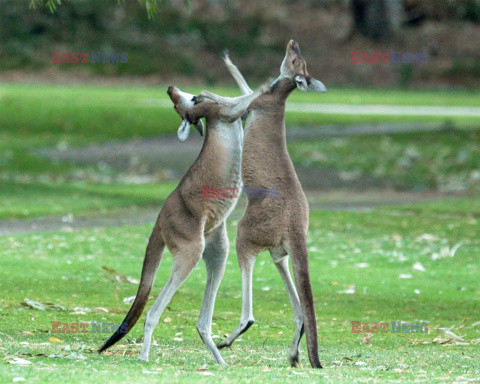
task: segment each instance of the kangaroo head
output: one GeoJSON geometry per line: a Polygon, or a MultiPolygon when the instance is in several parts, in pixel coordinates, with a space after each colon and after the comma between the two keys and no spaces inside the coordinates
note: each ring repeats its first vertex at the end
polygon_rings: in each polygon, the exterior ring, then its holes
{"type": "Polygon", "coordinates": [[[192,94],[186,93],[181,91],[176,87],[170,86],[167,91],[170,98],[174,105],[174,109],[179,115],[182,119],[182,122],[178,130],[177,134],[180,141],[185,141],[188,137],[190,129],[192,123],[199,132],[202,137],[204,133],[204,126],[202,120],[198,120],[194,122],[190,120],[188,112],[195,104],[196,100],[196,96],[192,94]]]}
{"type": "Polygon", "coordinates": [[[280,72],[282,77],[286,77],[295,80],[298,89],[304,91],[308,91],[310,90],[320,92],[326,92],[326,87],[322,82],[311,77],[308,72],[306,62],[301,55],[299,46],[297,42],[290,40],[286,49],[286,55],[281,65],[280,72]]]}

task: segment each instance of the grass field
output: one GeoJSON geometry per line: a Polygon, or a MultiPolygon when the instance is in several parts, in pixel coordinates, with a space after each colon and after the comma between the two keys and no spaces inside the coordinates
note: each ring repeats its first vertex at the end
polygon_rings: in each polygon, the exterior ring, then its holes
{"type": "MultiPolygon", "coordinates": [[[[62,87],[22,85],[3,85],[0,89],[0,126],[4,127],[3,132],[9,132],[27,134],[72,135],[85,140],[123,138],[158,135],[164,133],[171,133],[178,122],[178,117],[171,106],[166,91],[167,86],[137,88],[73,86],[62,87]]],[[[326,94],[294,92],[288,102],[346,104],[422,105],[455,106],[480,106],[476,92],[434,91],[415,91],[344,89],[331,89],[326,94]]],[[[445,121],[444,117],[431,116],[427,117],[418,116],[394,117],[372,115],[368,116],[344,116],[333,114],[312,114],[292,113],[287,116],[287,125],[303,124],[316,125],[325,123],[408,121],[412,122],[445,121]]],[[[480,117],[453,117],[447,119],[453,123],[470,124],[480,122],[480,117]]],[[[233,88],[214,88],[210,91],[223,95],[234,96],[239,95],[239,91],[233,88]]],[[[196,94],[201,91],[201,87],[187,88],[183,90],[196,94]]]]}
{"type": "MultiPolygon", "coordinates": [[[[52,333],[52,321],[120,323],[129,307],[122,299],[135,295],[138,285],[120,280],[101,267],[113,269],[121,275],[138,279],[151,225],[87,229],[70,233],[60,232],[0,236],[0,382],[97,383],[135,382],[240,383],[327,383],[379,382],[470,383],[480,378],[480,263],[480,197],[475,195],[480,185],[479,118],[453,118],[447,120],[448,131],[323,139],[288,143],[294,163],[315,169],[334,168],[351,175],[360,174],[388,179],[394,187],[415,190],[459,188],[472,196],[399,207],[386,207],[361,212],[311,210],[308,244],[319,331],[320,357],[326,369],[312,371],[302,342],[302,368],[289,369],[287,355],[295,327],[284,286],[268,254],[260,254],[254,273],[254,311],[256,322],[230,349],[221,350],[229,367],[216,366],[195,330],[206,277],[203,262],[195,270],[167,308],[155,332],[149,363],[138,363],[144,316],[121,343],[101,357],[95,352],[110,333],[52,333]],[[391,333],[362,334],[352,333],[352,320],[365,323],[401,321],[429,323],[429,334],[391,333]],[[45,304],[44,311],[25,304],[29,299],[45,304]]],[[[175,133],[180,120],[168,103],[164,88],[63,87],[22,85],[1,85],[0,96],[0,219],[72,214],[76,216],[115,215],[142,205],[158,208],[177,183],[165,183],[133,185],[112,181],[110,171],[98,166],[57,163],[38,158],[32,151],[42,147],[70,148],[118,139],[140,138],[175,133]]],[[[295,92],[289,101],[303,103],[480,106],[478,95],[466,92],[334,89],[323,95],[295,92]]],[[[237,325],[240,314],[241,279],[235,251],[236,220],[229,221],[230,251],[226,274],[217,299],[212,333],[217,341],[237,325]]],[[[396,121],[409,122],[445,122],[445,118],[412,116],[399,117],[288,113],[288,125],[396,121]]],[[[157,295],[171,272],[171,254],[166,251],[151,299],[157,295]]],[[[213,89],[220,94],[237,95],[235,89],[213,89]]],[[[197,93],[201,88],[186,90],[197,93]]]]}
{"type": "Polygon", "coordinates": [[[457,129],[437,132],[421,132],[398,134],[371,135],[342,138],[333,138],[316,141],[304,141],[289,143],[289,151],[294,162],[301,165],[319,168],[334,168],[385,179],[391,186],[401,189],[420,191],[431,189],[447,191],[480,190],[480,130],[465,130],[457,129]]]}
{"type": "MultiPolygon", "coordinates": [[[[232,348],[221,351],[230,367],[216,367],[195,330],[205,279],[204,266],[200,265],[170,303],[154,335],[157,345],[152,348],[150,363],[142,365],[135,360],[141,346],[132,344],[143,333],[142,320],[121,344],[106,355],[99,356],[95,350],[109,334],[89,333],[51,334],[53,320],[68,323],[98,321],[114,323],[120,322],[129,307],[121,300],[135,294],[137,285],[109,280],[103,265],[135,278],[139,276],[144,250],[151,226],[140,226],[85,230],[73,233],[20,235],[0,237],[0,284],[1,352],[3,356],[0,372],[0,382],[10,382],[16,377],[24,377],[29,382],[184,382],[283,382],[290,379],[302,383],[320,382],[370,382],[373,376],[379,382],[470,382],[480,376],[480,338],[479,242],[480,210],[439,212],[426,205],[416,211],[385,209],[365,213],[312,211],[308,246],[318,319],[321,357],[326,369],[318,372],[310,369],[302,346],[304,369],[288,369],[287,353],[294,329],[291,310],[280,278],[267,254],[260,255],[254,274],[254,309],[256,324],[232,348]],[[361,321],[366,323],[400,321],[430,323],[429,334],[373,334],[371,340],[364,339],[366,335],[351,333],[351,321],[361,321]],[[435,328],[450,328],[468,344],[437,344],[440,334],[435,328]],[[26,298],[62,306],[63,310],[49,307],[44,312],[20,305],[26,298]],[[16,356],[32,362],[27,367],[9,364],[16,356]],[[452,258],[446,252],[456,246],[458,250],[452,258]],[[340,293],[353,285],[355,294],[340,293]],[[425,270],[412,269],[415,263],[421,263],[425,270]]],[[[240,311],[240,275],[232,246],[225,277],[220,290],[214,317],[213,333],[218,339],[236,326],[240,311]]],[[[171,265],[171,256],[167,252],[157,278],[155,296],[167,279],[171,265]]],[[[229,231],[232,244],[235,236],[235,222],[230,222],[229,231]]]]}
{"type": "Polygon", "coordinates": [[[101,215],[112,214],[126,207],[153,206],[159,207],[176,186],[174,183],[133,185],[127,184],[123,185],[72,183],[43,184],[10,182],[3,185],[0,196],[3,206],[0,212],[0,219],[15,218],[27,218],[52,215],[64,215],[68,213],[83,216],[101,215]]]}
{"type": "MultiPolygon", "coordinates": [[[[39,148],[56,147],[64,150],[93,143],[119,139],[141,138],[175,133],[180,120],[171,106],[164,86],[136,88],[116,87],[30,85],[4,84],[0,88],[0,198],[7,203],[0,206],[0,218],[31,217],[50,214],[74,213],[88,215],[98,211],[108,213],[117,207],[155,204],[165,198],[157,185],[144,185],[140,188],[118,185],[121,196],[116,196],[117,189],[98,185],[98,179],[108,179],[111,171],[95,166],[53,162],[34,156],[33,151],[39,148]],[[75,199],[64,198],[67,190],[75,199]]],[[[337,168],[350,173],[363,173],[371,176],[390,178],[392,186],[403,189],[422,190],[432,188],[451,190],[478,190],[480,182],[480,137],[477,130],[480,125],[480,118],[442,118],[435,116],[398,116],[387,119],[383,116],[351,116],[328,114],[294,113],[288,112],[287,125],[315,125],[333,123],[339,124],[394,121],[409,122],[446,122],[451,131],[444,133],[427,133],[357,137],[289,143],[289,148],[295,163],[312,167],[337,168]],[[469,133],[465,128],[476,129],[469,133]]],[[[407,105],[480,106],[480,102],[475,92],[342,89],[331,89],[325,94],[294,92],[288,102],[321,103],[407,105]]],[[[212,91],[227,95],[238,95],[235,88],[219,88],[212,91]]],[[[185,89],[196,94],[203,88],[198,87],[185,89]]]]}

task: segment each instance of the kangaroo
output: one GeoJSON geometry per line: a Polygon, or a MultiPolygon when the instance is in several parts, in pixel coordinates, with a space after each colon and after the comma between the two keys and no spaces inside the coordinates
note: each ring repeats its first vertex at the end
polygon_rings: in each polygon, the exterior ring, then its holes
{"type": "Polygon", "coordinates": [[[178,138],[182,141],[187,139],[192,123],[203,136],[204,128],[201,118],[206,117],[206,132],[203,146],[197,159],[184,176],[177,187],[167,198],[161,210],[149,240],[141,274],[141,279],[136,297],[122,324],[100,349],[100,353],[113,345],[125,336],[135,325],[147,303],[162,256],[166,245],[173,255],[173,265],[170,277],[154,304],[146,316],[143,348],[137,360],[147,361],[153,332],[165,308],[177,290],[190,274],[202,257],[207,268],[207,281],[197,327],[200,336],[218,364],[226,364],[211,337],[211,325],[215,300],[219,286],[224,274],[229,247],[229,243],[226,230],[226,219],[236,204],[238,199],[234,192],[230,198],[203,198],[203,188],[207,187],[236,189],[241,187],[240,167],[243,137],[243,130],[240,118],[246,111],[251,101],[267,90],[266,86],[248,95],[229,99],[229,107],[225,108],[215,102],[208,100],[197,100],[196,96],[181,91],[177,88],[172,86],[167,89],[175,109],[182,119],[178,132],[178,138]]]}
{"type": "MultiPolygon", "coordinates": [[[[246,119],[245,134],[241,168],[243,184],[250,187],[278,191],[277,198],[259,197],[249,197],[245,213],[238,225],[236,247],[242,278],[242,312],[239,326],[225,339],[218,344],[218,349],[229,346],[254,323],[252,304],[252,279],[253,269],[258,253],[264,250],[269,251],[283,280],[291,302],[295,319],[296,329],[289,357],[292,366],[299,365],[299,346],[302,335],[306,332],[308,356],[313,368],[322,368],[318,355],[317,327],[313,296],[309,274],[309,266],[306,239],[309,221],[309,206],[287,150],[285,119],[285,102],[291,92],[297,88],[303,91],[327,92],[323,83],[311,77],[307,71],[306,63],[301,55],[298,43],[292,40],[287,44],[286,55],[280,67],[280,75],[271,85],[269,92],[258,97],[251,103],[246,119]],[[291,258],[295,280],[295,286],[292,280],[288,265],[288,254],[291,258]]],[[[252,94],[252,91],[238,69],[230,60],[227,51],[224,55],[225,64],[244,94],[252,94]]],[[[203,91],[199,96],[222,103],[229,100],[203,91]]]]}

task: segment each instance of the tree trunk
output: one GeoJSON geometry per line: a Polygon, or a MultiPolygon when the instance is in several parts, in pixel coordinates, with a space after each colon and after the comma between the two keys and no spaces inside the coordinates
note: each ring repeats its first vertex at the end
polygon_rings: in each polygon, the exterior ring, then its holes
{"type": "Polygon", "coordinates": [[[354,28],[365,36],[377,40],[387,39],[393,36],[399,31],[402,19],[403,12],[402,7],[402,0],[351,0],[351,6],[354,22],[354,28]]]}

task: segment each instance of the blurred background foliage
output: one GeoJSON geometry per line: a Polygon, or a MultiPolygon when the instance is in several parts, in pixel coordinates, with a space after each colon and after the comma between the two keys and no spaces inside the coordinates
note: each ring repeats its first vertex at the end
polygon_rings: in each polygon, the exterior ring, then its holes
{"type": "Polygon", "coordinates": [[[480,85],[480,0],[351,0],[317,0],[301,1],[291,0],[260,2],[252,0],[241,1],[195,0],[186,5],[183,1],[165,0],[157,4],[158,12],[150,19],[144,3],[135,1],[93,0],[62,1],[53,14],[46,5],[32,9],[28,0],[1,0],[0,5],[0,69],[3,79],[15,78],[16,71],[32,71],[47,79],[58,77],[65,73],[81,77],[98,76],[122,76],[149,77],[158,82],[174,76],[190,78],[213,85],[228,80],[228,74],[220,67],[219,53],[227,47],[248,79],[260,81],[275,73],[286,42],[291,38],[298,39],[308,60],[310,71],[319,77],[328,78],[330,84],[359,86],[474,87],[480,85]],[[351,64],[351,53],[354,49],[366,52],[402,51],[407,52],[428,52],[430,60],[425,64],[351,64]],[[75,64],[51,64],[51,52],[56,50],[69,53],[97,51],[112,52],[128,52],[128,63],[113,65],[75,64]]]}

